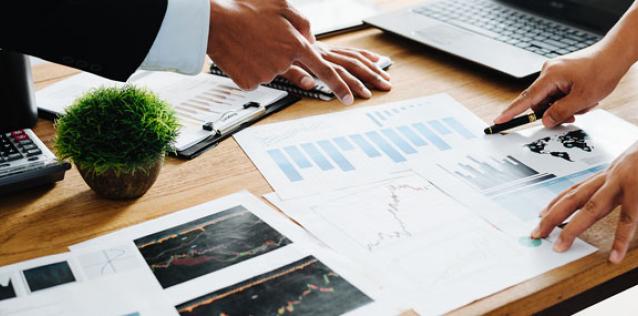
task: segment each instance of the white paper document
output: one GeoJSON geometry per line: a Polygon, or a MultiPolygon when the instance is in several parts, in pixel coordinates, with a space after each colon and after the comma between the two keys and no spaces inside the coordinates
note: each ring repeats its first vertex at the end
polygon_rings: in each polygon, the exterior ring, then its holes
{"type": "Polygon", "coordinates": [[[353,110],[249,128],[235,135],[236,140],[279,195],[286,199],[343,189],[384,177],[389,173],[408,169],[410,162],[418,163],[479,141],[484,137],[476,132],[482,130],[485,124],[460,104],[447,95],[427,97],[353,110]]]}
{"type": "MultiPolygon", "coordinates": [[[[489,137],[485,141],[446,154],[434,163],[436,169],[444,171],[445,175],[436,180],[452,195],[461,198],[467,196],[466,192],[474,191],[491,200],[531,227],[537,224],[539,213],[555,196],[572,186],[606,169],[613,160],[638,139],[638,128],[603,110],[597,110],[578,117],[576,123],[552,129],[546,129],[539,126],[503,136],[489,137]],[[451,186],[445,186],[449,179],[455,179],[462,183],[451,186]]],[[[423,168],[415,165],[415,169],[423,168]]]]}
{"type": "Polygon", "coordinates": [[[144,292],[167,305],[163,312],[169,315],[261,315],[284,314],[292,312],[334,315],[379,315],[398,314],[406,306],[386,296],[383,289],[372,277],[352,266],[351,262],[318,245],[308,234],[289,220],[248,193],[239,193],[216,201],[198,206],[113,233],[73,247],[71,253],[84,253],[77,259],[87,278],[103,278],[105,274],[111,278],[128,279],[131,274],[135,275],[135,282],[152,285],[144,292]],[[122,244],[134,249],[124,255],[120,250],[122,244]]]}
{"type": "Polygon", "coordinates": [[[526,226],[515,217],[486,199],[474,199],[470,207],[452,198],[425,175],[413,171],[395,175],[391,178],[341,191],[320,194],[316,196],[283,201],[273,194],[266,196],[270,201],[298,222],[312,234],[338,252],[365,267],[375,270],[385,285],[404,296],[421,315],[434,315],[447,312],[563,265],[594,252],[594,248],[578,239],[568,254],[553,253],[551,242],[555,235],[546,240],[531,240],[526,226]],[[475,209],[489,209],[485,217],[475,209]]]}
{"type": "MultiPolygon", "coordinates": [[[[256,102],[264,106],[271,105],[287,96],[286,92],[264,87],[260,87],[253,91],[243,91],[228,78],[206,74],[200,74],[196,76],[188,76],[167,72],[157,72],[139,71],[130,78],[127,84],[146,88],[154,92],[163,100],[172,105],[175,110],[181,126],[177,140],[174,146],[177,151],[183,151],[214,134],[217,131],[205,131],[202,126],[206,123],[212,122],[215,130],[222,130],[226,125],[244,121],[249,117],[260,114],[263,108],[244,108],[244,104],[251,102],[256,102]]],[[[53,113],[60,114],[79,97],[92,89],[100,87],[122,86],[126,84],[113,81],[88,73],[81,73],[37,92],[36,97],[39,108],[53,113]]]]}

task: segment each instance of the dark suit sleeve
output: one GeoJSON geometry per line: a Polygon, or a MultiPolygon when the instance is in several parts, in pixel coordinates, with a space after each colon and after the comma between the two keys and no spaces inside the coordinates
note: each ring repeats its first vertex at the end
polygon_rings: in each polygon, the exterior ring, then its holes
{"type": "Polygon", "coordinates": [[[0,7],[0,48],[36,56],[43,59],[73,67],[100,75],[114,80],[125,81],[141,65],[154,42],[164,18],[168,0],[4,0],[0,7]]]}

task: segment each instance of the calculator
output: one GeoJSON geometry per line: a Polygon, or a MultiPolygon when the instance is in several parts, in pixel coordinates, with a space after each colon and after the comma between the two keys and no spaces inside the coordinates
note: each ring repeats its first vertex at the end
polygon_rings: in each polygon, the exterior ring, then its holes
{"type": "Polygon", "coordinates": [[[63,180],[66,171],[70,169],[69,163],[59,161],[55,156],[30,129],[24,129],[0,134],[0,195],[21,191],[38,186],[54,183],[63,180]]]}

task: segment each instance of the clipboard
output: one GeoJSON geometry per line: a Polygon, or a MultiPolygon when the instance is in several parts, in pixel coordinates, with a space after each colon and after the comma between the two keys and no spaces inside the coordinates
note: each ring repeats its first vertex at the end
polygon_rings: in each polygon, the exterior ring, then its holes
{"type": "Polygon", "coordinates": [[[227,133],[212,135],[200,142],[182,151],[177,151],[172,154],[179,158],[189,160],[197,157],[207,151],[215,147],[220,143],[228,138],[233,136],[236,133],[254,124],[262,119],[287,107],[295,103],[301,99],[299,96],[289,95],[288,96],[266,107],[265,111],[259,117],[243,122],[235,128],[226,132],[227,133]]]}

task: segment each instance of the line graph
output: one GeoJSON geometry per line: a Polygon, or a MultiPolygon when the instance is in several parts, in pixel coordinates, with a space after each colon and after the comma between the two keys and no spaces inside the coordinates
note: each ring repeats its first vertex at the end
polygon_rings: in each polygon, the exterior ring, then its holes
{"type": "Polygon", "coordinates": [[[82,268],[89,279],[94,279],[99,277],[126,271],[137,268],[139,265],[134,253],[133,252],[134,248],[123,246],[106,249],[91,253],[85,254],[79,257],[78,260],[82,268]]]}
{"type": "Polygon", "coordinates": [[[431,222],[429,218],[434,211],[438,218],[446,218],[444,213],[439,214],[438,208],[445,209],[445,204],[449,198],[429,181],[417,175],[412,175],[379,182],[371,187],[367,186],[359,190],[313,206],[310,209],[322,222],[327,228],[347,237],[366,252],[376,252],[394,244],[409,240],[420,232],[429,228],[431,222]]]}
{"type": "Polygon", "coordinates": [[[183,316],[216,315],[338,315],[348,312],[372,302],[370,298],[314,257],[310,256],[300,260],[234,285],[222,289],[176,306],[177,311],[183,316]]]}
{"type": "Polygon", "coordinates": [[[278,232],[241,205],[227,210],[135,240],[135,244],[163,288],[167,288],[216,271],[266,253],[290,244],[290,240],[278,232]]]}

